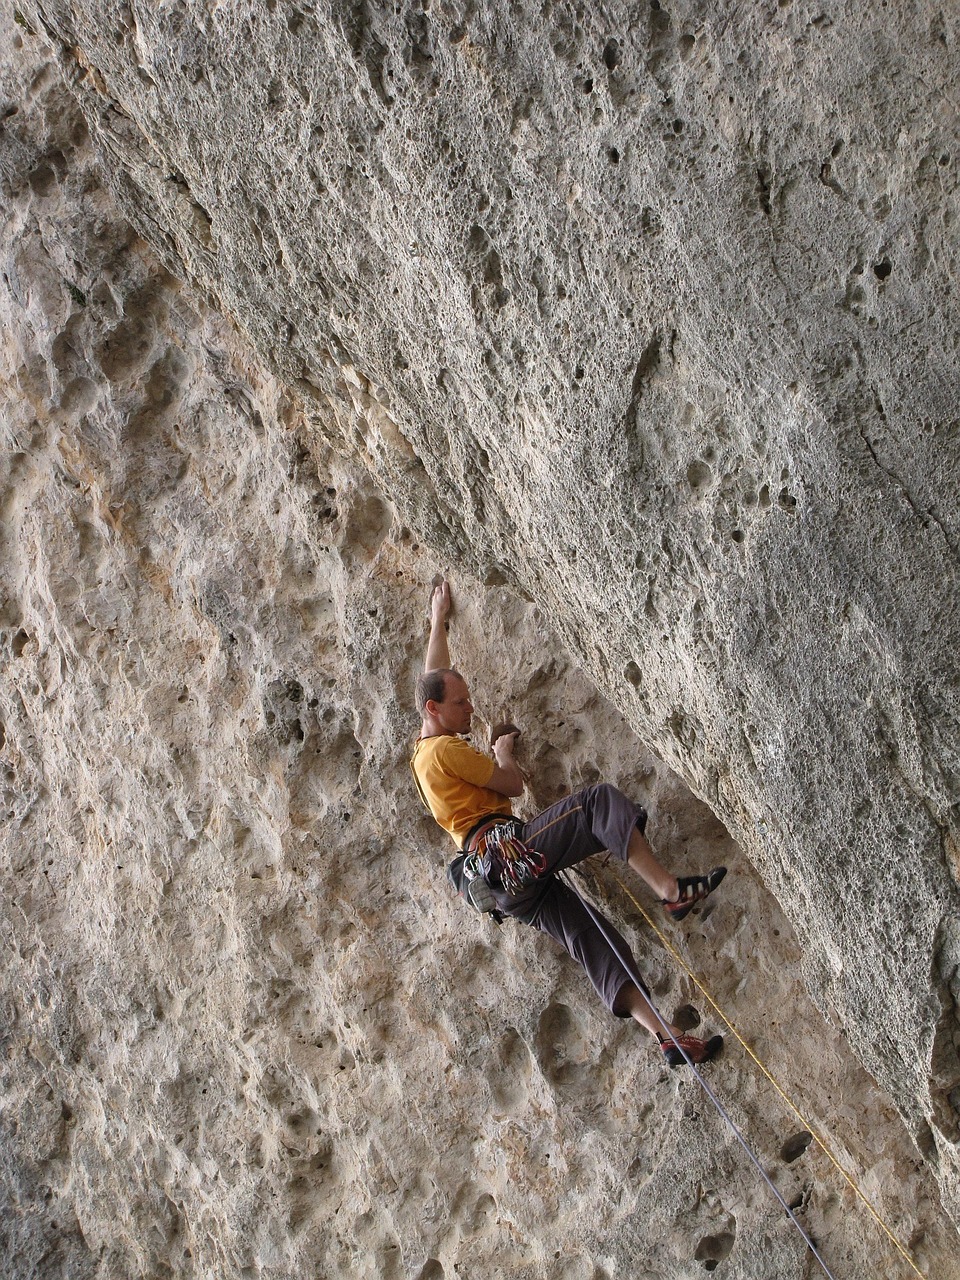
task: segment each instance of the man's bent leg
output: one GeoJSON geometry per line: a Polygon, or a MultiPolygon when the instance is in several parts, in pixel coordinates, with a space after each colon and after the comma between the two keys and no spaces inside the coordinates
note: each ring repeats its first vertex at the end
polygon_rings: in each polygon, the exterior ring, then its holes
{"type": "Polygon", "coordinates": [[[660,897],[665,911],[673,919],[682,920],[696,904],[714,891],[726,875],[726,867],[717,867],[706,874],[678,878],[666,871],[654,856],[649,845],[641,831],[637,829],[631,834],[627,862],[660,897]]]}
{"type": "Polygon", "coordinates": [[[644,835],[647,812],[611,784],[600,783],[584,789],[558,801],[522,827],[519,833],[520,839],[545,857],[546,866],[537,881],[511,903],[497,895],[499,908],[514,915],[525,916],[536,909],[540,897],[539,886],[552,873],[573,866],[591,855],[605,850],[637,871],[663,902],[665,911],[675,920],[682,920],[696,904],[714,890],[726,874],[725,868],[717,867],[707,875],[677,878],[659,863],[644,835]]]}
{"type": "Polygon", "coordinates": [[[619,859],[628,863],[663,900],[674,901],[679,893],[677,879],[659,863],[643,833],[646,823],[646,811],[610,784],[597,784],[564,798],[525,825],[521,838],[547,857],[547,872],[568,867],[601,850],[608,850],[619,859]]]}

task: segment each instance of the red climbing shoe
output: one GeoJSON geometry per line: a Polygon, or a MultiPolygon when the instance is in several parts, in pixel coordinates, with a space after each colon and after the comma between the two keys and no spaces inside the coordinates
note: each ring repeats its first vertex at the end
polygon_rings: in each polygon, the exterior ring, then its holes
{"type": "Polygon", "coordinates": [[[706,1041],[682,1033],[677,1039],[660,1037],[660,1046],[667,1064],[672,1068],[685,1065],[686,1061],[681,1050],[681,1046],[693,1064],[698,1065],[710,1061],[719,1055],[723,1047],[723,1037],[717,1034],[706,1041]]]}
{"type": "Polygon", "coordinates": [[[698,902],[704,899],[717,888],[725,876],[727,868],[720,866],[713,869],[705,876],[684,877],[678,878],[679,896],[675,901],[663,900],[662,905],[669,916],[676,921],[682,920],[698,902]]]}

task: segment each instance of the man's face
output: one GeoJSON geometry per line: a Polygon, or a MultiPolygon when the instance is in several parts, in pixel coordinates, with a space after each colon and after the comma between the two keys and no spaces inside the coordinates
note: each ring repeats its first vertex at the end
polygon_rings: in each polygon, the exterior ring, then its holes
{"type": "Polygon", "coordinates": [[[436,718],[447,732],[457,734],[465,734],[469,732],[474,708],[471,702],[466,682],[460,678],[448,675],[445,679],[443,702],[436,704],[437,708],[436,718]]]}

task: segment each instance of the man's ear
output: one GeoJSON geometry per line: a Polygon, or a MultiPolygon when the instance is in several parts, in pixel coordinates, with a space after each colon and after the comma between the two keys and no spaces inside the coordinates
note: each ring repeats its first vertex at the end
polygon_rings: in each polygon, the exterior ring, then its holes
{"type": "Polygon", "coordinates": [[[435,718],[440,705],[435,699],[427,699],[424,705],[425,711],[430,717],[435,718]]]}

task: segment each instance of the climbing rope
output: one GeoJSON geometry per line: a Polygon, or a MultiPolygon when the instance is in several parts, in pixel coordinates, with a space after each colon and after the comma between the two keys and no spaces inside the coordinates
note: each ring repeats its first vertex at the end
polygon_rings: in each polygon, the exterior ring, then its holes
{"type": "MultiPolygon", "coordinates": [[[[759,1069],[821,1149],[916,1275],[924,1280],[923,1274],[905,1247],[876,1211],[854,1180],[844,1169],[825,1142],[816,1132],[699,979],[613,868],[608,866],[611,875],[655,934],[667,952],[676,960],[759,1069]]],[[[830,1276],[829,1271],[793,1212],[786,1204],[761,1165],[681,1047],[681,1051],[706,1092],[729,1125],[801,1233],[824,1270],[830,1276]]],[[[585,900],[578,894],[628,972],[635,973],[635,967],[628,965],[603,928],[601,919],[585,900]]],[[[650,1005],[659,1022],[664,1022],[651,1000],[650,1005]]]]}
{"type": "MultiPolygon", "coordinates": [[[[816,1245],[765,1170],[738,1127],[707,1083],[680,1042],[674,1040],[684,1059],[722,1118],[726,1122],[751,1161],[758,1170],[778,1201],[790,1218],[823,1270],[829,1280],[836,1280],[818,1251],[816,1245]]],[[[615,941],[606,930],[603,919],[578,892],[564,871],[561,876],[583,904],[624,968],[641,990],[651,1010],[667,1036],[673,1041],[673,1034],[657,1008],[631,960],[629,953],[625,956],[615,941]]]]}

